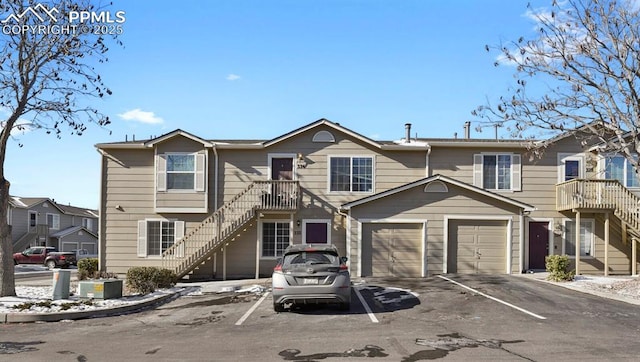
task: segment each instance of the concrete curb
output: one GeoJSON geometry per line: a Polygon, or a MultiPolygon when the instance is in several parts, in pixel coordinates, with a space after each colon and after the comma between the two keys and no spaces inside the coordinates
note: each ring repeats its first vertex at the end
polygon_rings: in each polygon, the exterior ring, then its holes
{"type": "Polygon", "coordinates": [[[575,291],[596,296],[607,299],[609,299],[636,305],[640,305],[640,299],[636,299],[631,297],[624,296],[611,293],[600,292],[596,290],[572,286],[561,282],[556,282],[548,280],[545,278],[540,278],[528,277],[529,279],[544,283],[553,285],[575,291]]]}
{"type": "Polygon", "coordinates": [[[173,293],[159,296],[156,298],[142,302],[116,307],[83,311],[50,313],[0,313],[0,324],[17,323],[50,322],[55,322],[63,320],[70,320],[94,318],[126,314],[136,311],[144,310],[169,301],[185,293],[187,291],[181,291],[173,293]]]}

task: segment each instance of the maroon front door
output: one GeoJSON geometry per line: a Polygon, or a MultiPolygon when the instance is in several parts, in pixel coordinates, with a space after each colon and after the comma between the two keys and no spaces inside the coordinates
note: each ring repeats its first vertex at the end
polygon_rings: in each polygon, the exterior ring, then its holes
{"type": "Polygon", "coordinates": [[[545,262],[545,258],[548,254],[549,237],[548,222],[529,222],[529,269],[546,269],[545,262]]]}

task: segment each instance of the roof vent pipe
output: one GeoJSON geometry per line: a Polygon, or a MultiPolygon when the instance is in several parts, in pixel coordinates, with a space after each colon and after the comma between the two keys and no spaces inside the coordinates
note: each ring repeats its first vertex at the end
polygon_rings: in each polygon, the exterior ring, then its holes
{"type": "Polygon", "coordinates": [[[469,139],[470,137],[470,127],[471,123],[470,121],[466,121],[464,125],[464,135],[465,139],[469,139]]]}
{"type": "Polygon", "coordinates": [[[405,141],[406,143],[410,143],[411,124],[412,123],[406,123],[405,126],[405,141]]]}

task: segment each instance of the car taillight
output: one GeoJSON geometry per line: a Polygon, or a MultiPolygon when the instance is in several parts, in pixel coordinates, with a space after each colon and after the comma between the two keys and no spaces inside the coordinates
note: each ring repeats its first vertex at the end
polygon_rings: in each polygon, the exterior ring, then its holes
{"type": "Polygon", "coordinates": [[[282,264],[279,264],[274,267],[274,271],[282,272],[282,264]]]}
{"type": "Polygon", "coordinates": [[[340,271],[348,271],[348,266],[345,264],[340,264],[340,268],[339,266],[340,271]]]}
{"type": "Polygon", "coordinates": [[[67,258],[63,255],[61,255],[60,258],[61,260],[65,260],[67,258]]]}

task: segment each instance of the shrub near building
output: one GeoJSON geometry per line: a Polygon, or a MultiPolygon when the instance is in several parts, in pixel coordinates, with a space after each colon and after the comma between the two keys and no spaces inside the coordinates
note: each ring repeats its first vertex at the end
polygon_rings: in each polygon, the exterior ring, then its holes
{"type": "Polygon", "coordinates": [[[148,294],[153,292],[159,288],[171,288],[177,283],[177,275],[171,270],[155,267],[132,267],[127,272],[127,287],[131,290],[143,294],[148,294]]]}

